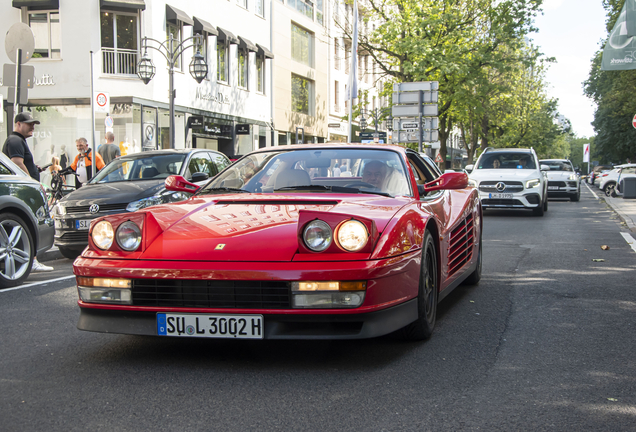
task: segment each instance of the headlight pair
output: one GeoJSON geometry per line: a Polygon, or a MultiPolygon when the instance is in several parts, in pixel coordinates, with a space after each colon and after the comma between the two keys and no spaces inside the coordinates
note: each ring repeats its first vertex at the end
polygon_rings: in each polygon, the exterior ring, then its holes
{"type": "Polygon", "coordinates": [[[108,250],[112,245],[115,239],[120,248],[130,252],[135,250],[139,247],[142,238],[141,231],[138,225],[131,221],[127,221],[120,224],[115,232],[110,222],[102,220],[93,227],[91,234],[94,244],[99,248],[103,250],[108,250]]]}
{"type": "MultiPolygon", "coordinates": [[[[361,222],[354,219],[350,219],[340,224],[336,229],[338,245],[343,249],[349,252],[356,252],[362,249],[368,242],[369,235],[365,225],[361,222]]],[[[326,222],[317,219],[307,224],[303,231],[303,240],[306,246],[311,250],[315,252],[321,252],[327,249],[331,244],[333,240],[333,233],[331,228],[326,222]]]]}

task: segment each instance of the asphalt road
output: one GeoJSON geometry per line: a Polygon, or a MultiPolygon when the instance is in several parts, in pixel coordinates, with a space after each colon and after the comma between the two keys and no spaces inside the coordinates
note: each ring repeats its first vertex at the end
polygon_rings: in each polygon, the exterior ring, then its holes
{"type": "MultiPolygon", "coordinates": [[[[619,232],[626,231],[612,211],[584,188],[581,202],[551,201],[545,217],[506,212],[487,212],[485,218],[483,279],[478,287],[461,287],[441,303],[435,335],[426,343],[405,343],[390,337],[364,341],[312,342],[166,339],[80,332],[75,327],[78,316],[73,278],[19,289],[0,292],[0,431],[128,431],[160,430],[409,431],[439,430],[563,431],[568,430],[633,431],[636,417],[636,352],[634,332],[636,321],[636,256],[619,232]]],[[[55,261],[56,273],[49,276],[33,275],[27,283],[70,275],[70,260],[55,261]]]]}

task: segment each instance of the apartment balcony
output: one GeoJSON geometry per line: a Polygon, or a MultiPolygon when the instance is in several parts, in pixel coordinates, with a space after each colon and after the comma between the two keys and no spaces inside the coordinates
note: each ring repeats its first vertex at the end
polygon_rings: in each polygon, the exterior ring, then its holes
{"type": "Polygon", "coordinates": [[[129,76],[137,76],[137,66],[139,54],[137,50],[118,49],[110,48],[102,48],[102,72],[105,74],[129,76]]]}

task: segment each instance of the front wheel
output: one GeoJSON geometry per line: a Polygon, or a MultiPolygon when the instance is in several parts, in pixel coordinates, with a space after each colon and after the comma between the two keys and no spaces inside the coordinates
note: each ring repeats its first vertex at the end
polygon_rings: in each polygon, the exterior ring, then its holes
{"type": "Polygon", "coordinates": [[[580,188],[575,195],[570,196],[570,200],[573,202],[578,202],[580,199],[580,188]]]}
{"type": "Polygon", "coordinates": [[[30,275],[34,257],[34,243],[28,227],[22,219],[16,215],[11,213],[0,214],[0,288],[4,288],[13,287],[21,284],[30,275]]]}
{"type": "Polygon", "coordinates": [[[418,305],[418,316],[417,320],[404,327],[401,332],[404,339],[415,341],[419,341],[427,339],[431,336],[435,325],[438,295],[438,265],[436,251],[433,237],[428,230],[425,233],[423,244],[421,268],[417,301],[418,305]]]}
{"type": "MultiPolygon", "coordinates": [[[[545,207],[545,203],[540,203],[537,207],[533,209],[533,214],[537,216],[544,216],[545,207]]],[[[547,203],[547,200],[546,201],[547,203]]]]}
{"type": "Polygon", "coordinates": [[[614,191],[616,184],[614,183],[609,183],[604,186],[603,190],[606,196],[610,197],[614,191]]]}

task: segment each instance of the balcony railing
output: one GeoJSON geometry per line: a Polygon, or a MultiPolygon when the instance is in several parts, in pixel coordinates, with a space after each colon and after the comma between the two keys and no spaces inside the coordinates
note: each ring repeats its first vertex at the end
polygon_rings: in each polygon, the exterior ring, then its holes
{"type": "Polygon", "coordinates": [[[135,76],[137,74],[138,52],[139,51],[124,49],[102,48],[102,71],[106,74],[135,76]]]}

